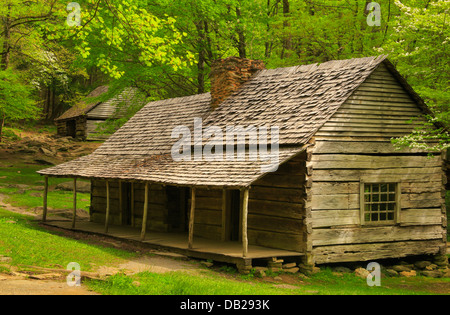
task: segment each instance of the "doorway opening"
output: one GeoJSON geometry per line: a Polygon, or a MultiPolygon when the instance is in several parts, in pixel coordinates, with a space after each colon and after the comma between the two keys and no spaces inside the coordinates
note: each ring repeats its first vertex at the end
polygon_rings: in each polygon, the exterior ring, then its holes
{"type": "Polygon", "coordinates": [[[167,203],[168,215],[168,228],[169,232],[186,232],[188,229],[188,212],[189,196],[190,196],[188,187],[166,186],[167,203]]]}
{"type": "Polygon", "coordinates": [[[75,138],[76,136],[76,121],[74,120],[69,120],[67,121],[66,122],[66,134],[67,136],[71,136],[75,138]]]}

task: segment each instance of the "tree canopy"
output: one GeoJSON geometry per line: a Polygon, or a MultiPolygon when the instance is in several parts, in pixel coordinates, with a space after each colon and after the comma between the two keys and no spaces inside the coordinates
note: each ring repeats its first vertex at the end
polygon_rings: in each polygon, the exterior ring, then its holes
{"type": "Polygon", "coordinates": [[[272,68],[382,54],[388,54],[390,59],[432,110],[434,115],[422,130],[397,142],[406,145],[420,145],[425,135],[441,140],[437,150],[448,147],[448,136],[445,129],[430,131],[430,123],[438,121],[445,127],[449,122],[449,94],[448,17],[450,0],[378,0],[378,7],[367,0],[193,0],[178,1],[158,0],[78,0],[76,7],[54,0],[4,0],[0,9],[0,63],[2,70],[9,69],[8,76],[18,72],[22,84],[29,86],[28,98],[41,110],[40,118],[51,120],[76,102],[80,97],[100,84],[109,84],[111,93],[129,86],[138,87],[151,100],[188,95],[206,92],[210,87],[208,74],[213,60],[233,56],[263,60],[268,68],[272,68]],[[369,22],[379,16],[378,23],[369,22]]]}

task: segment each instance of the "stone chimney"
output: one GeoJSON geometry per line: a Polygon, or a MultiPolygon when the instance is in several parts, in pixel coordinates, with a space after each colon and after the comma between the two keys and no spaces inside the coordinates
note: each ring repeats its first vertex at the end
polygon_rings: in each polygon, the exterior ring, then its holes
{"type": "Polygon", "coordinates": [[[211,85],[211,109],[214,110],[228,97],[238,90],[242,84],[249,80],[254,73],[265,68],[263,61],[234,57],[230,57],[225,59],[220,59],[213,62],[210,75],[211,85]]]}

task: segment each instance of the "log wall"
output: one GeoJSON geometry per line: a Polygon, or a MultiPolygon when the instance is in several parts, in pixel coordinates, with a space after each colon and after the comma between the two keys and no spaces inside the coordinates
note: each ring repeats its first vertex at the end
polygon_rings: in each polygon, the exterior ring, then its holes
{"type": "Polygon", "coordinates": [[[281,165],[276,172],[268,174],[252,184],[249,196],[248,221],[248,230],[249,244],[253,244],[270,247],[304,252],[305,248],[304,235],[305,231],[303,222],[304,218],[305,179],[306,165],[305,166],[306,153],[302,152],[300,155],[281,165]]]}
{"type": "MultiPolygon", "coordinates": [[[[305,247],[303,240],[304,229],[303,223],[305,167],[305,153],[281,165],[277,171],[266,175],[252,184],[249,194],[248,215],[248,244],[303,252],[305,247]]],[[[194,235],[217,240],[222,239],[222,228],[227,229],[226,224],[230,224],[229,220],[222,226],[222,189],[197,189],[196,200],[194,235]]],[[[231,197],[228,192],[226,198],[231,197]]],[[[229,199],[226,206],[229,207],[229,199]]],[[[229,215],[229,209],[226,214],[229,215]]]]}
{"type": "Polygon", "coordinates": [[[438,155],[431,158],[424,153],[416,150],[395,150],[389,139],[410,133],[414,126],[405,122],[413,117],[421,114],[420,109],[382,64],[361,86],[338,111],[316,134],[313,155],[308,165],[312,170],[312,185],[310,189],[312,229],[310,239],[315,262],[322,263],[367,260],[422,254],[435,254],[444,249],[446,240],[445,190],[443,185],[444,178],[442,157],[438,155]],[[400,183],[400,209],[397,221],[394,225],[375,226],[362,224],[360,212],[360,182],[381,182],[400,183]]]}
{"type": "Polygon", "coordinates": [[[69,120],[61,120],[55,121],[55,124],[57,128],[57,134],[61,136],[74,136],[78,138],[84,139],[85,138],[87,133],[86,128],[86,117],[84,116],[80,116],[72,119],[68,119],[71,121],[75,121],[75,134],[73,135],[69,134],[69,131],[67,127],[67,121],[69,120]]]}
{"type": "MultiPolygon", "coordinates": [[[[167,208],[167,201],[164,187],[161,185],[152,184],[149,188],[148,216],[147,225],[148,230],[160,231],[168,231],[167,208]]],[[[106,181],[93,180],[91,187],[91,220],[100,223],[104,223],[106,214],[106,181]]],[[[120,212],[119,199],[119,181],[110,181],[110,218],[109,223],[113,225],[122,225],[120,212]]],[[[136,227],[141,227],[143,214],[144,202],[144,193],[145,185],[140,183],[134,183],[134,221],[136,227]]]]}
{"type": "Polygon", "coordinates": [[[198,188],[196,191],[196,203],[194,221],[194,236],[197,236],[209,239],[217,240],[221,240],[222,226],[222,210],[221,206],[222,202],[222,189],[202,189],[198,188]]]}

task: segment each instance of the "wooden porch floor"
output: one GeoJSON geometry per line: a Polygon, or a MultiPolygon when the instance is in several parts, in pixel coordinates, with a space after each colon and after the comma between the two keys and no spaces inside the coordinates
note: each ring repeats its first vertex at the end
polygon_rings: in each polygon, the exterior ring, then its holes
{"type": "Polygon", "coordinates": [[[249,244],[247,257],[243,257],[242,243],[238,242],[210,240],[194,236],[193,245],[192,249],[188,249],[188,237],[187,233],[169,233],[148,231],[144,241],[140,241],[140,229],[127,226],[116,226],[110,225],[107,234],[104,233],[104,224],[84,221],[78,221],[74,229],[71,228],[71,221],[67,220],[47,220],[44,224],[50,226],[71,230],[95,234],[128,241],[138,242],[155,249],[161,249],[191,257],[203,259],[210,259],[215,261],[245,265],[251,265],[252,259],[264,259],[290,257],[300,257],[305,254],[299,252],[263,247],[249,244]]]}

